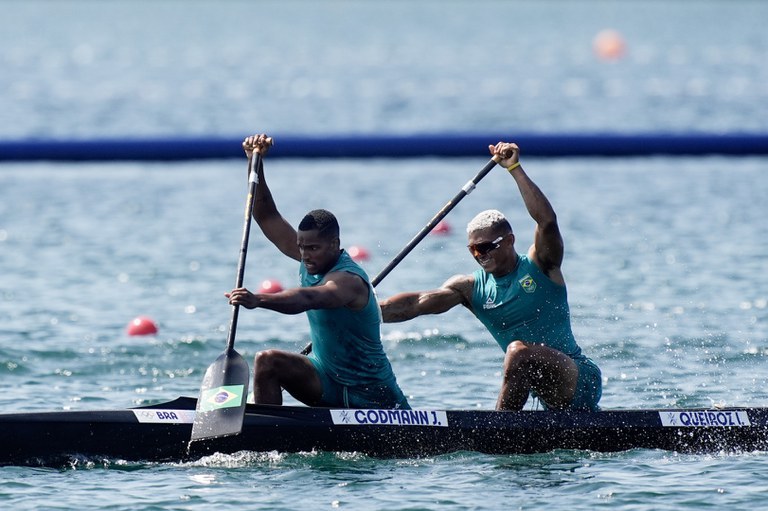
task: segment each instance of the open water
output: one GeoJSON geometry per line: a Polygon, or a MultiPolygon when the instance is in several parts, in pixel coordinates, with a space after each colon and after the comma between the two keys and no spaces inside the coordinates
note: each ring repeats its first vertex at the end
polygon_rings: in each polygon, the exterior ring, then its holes
{"type": "MultiPolygon", "coordinates": [[[[351,2],[51,1],[4,1],[0,18],[0,136],[7,138],[283,133],[368,133],[466,131],[551,131],[764,131],[768,129],[767,4],[756,1],[351,2]],[[600,60],[591,41],[604,28],[618,29],[627,43],[626,56],[616,61],[600,60]]],[[[230,311],[223,294],[234,284],[246,189],[244,160],[175,163],[3,164],[0,168],[0,411],[117,408],[197,394],[204,370],[224,348],[230,311]],[[128,337],[127,322],[141,314],[155,318],[161,331],[154,337],[128,337]]],[[[764,158],[524,158],[527,171],[548,195],[558,213],[566,245],[565,270],[577,340],[604,371],[603,408],[768,404],[768,221],[768,161],[764,158]]],[[[118,460],[76,460],[63,469],[0,467],[0,507],[19,509],[417,509],[759,509],[768,507],[768,453],[699,455],[639,450],[612,454],[572,451],[522,456],[492,456],[466,452],[420,459],[379,460],[352,453],[243,453],[184,464],[125,463],[118,460]]],[[[374,276],[489,158],[481,146],[475,159],[267,160],[268,179],[284,215],[294,223],[310,208],[328,207],[340,217],[343,244],[366,247],[372,256],[363,264],[374,276]]],[[[471,315],[458,311],[384,327],[385,345],[401,384],[414,407],[491,408],[496,400],[502,353],[471,315]]],[[[427,237],[377,288],[380,295],[436,286],[450,275],[474,270],[462,228],[478,210],[497,206],[510,216],[522,251],[530,242],[533,227],[507,174],[495,170],[448,217],[452,233],[427,237]]],[[[305,318],[245,310],[239,322],[237,348],[248,359],[265,346],[299,350],[308,338],[305,318]]],[[[268,277],[293,286],[297,268],[253,229],[245,280],[252,288],[268,277]]]]}

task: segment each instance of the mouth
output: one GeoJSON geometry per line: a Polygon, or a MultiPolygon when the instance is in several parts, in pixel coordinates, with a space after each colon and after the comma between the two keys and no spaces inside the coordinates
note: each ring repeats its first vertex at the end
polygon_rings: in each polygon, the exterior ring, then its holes
{"type": "Polygon", "coordinates": [[[485,255],[483,256],[479,256],[475,257],[475,258],[478,263],[479,264],[484,267],[488,265],[491,261],[493,259],[489,256],[485,255]]]}

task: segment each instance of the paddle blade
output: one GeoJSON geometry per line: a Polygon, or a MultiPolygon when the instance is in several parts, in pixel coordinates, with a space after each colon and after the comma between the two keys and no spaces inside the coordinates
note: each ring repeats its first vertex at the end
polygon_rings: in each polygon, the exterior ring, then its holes
{"type": "Polygon", "coordinates": [[[205,374],[197,404],[195,418],[192,430],[191,441],[203,440],[239,434],[241,432],[245,411],[249,378],[249,368],[242,356],[233,349],[227,349],[208,368],[205,374]]]}

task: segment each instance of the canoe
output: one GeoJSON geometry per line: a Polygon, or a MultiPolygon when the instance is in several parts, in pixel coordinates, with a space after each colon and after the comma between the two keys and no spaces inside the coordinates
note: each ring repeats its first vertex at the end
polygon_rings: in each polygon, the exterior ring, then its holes
{"type": "Polygon", "coordinates": [[[195,398],[181,397],[171,401],[145,406],[115,410],[55,411],[0,414],[0,465],[25,465],[48,466],[65,464],[74,457],[154,462],[189,461],[215,452],[230,453],[241,451],[309,452],[314,451],[355,452],[377,457],[398,458],[430,456],[460,451],[470,451],[493,454],[524,454],[566,449],[612,452],[634,449],[658,449],[690,453],[733,452],[765,450],[768,442],[768,408],[656,409],[581,411],[533,411],[503,412],[480,410],[390,410],[338,409],[297,406],[247,405],[242,434],[196,443],[190,453],[188,449],[196,403],[195,398]]]}

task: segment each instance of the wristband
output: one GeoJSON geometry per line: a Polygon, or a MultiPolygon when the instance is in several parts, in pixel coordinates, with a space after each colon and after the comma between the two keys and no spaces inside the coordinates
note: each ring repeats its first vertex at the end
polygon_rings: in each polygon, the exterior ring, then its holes
{"type": "Polygon", "coordinates": [[[507,171],[511,174],[513,170],[520,166],[520,162],[519,161],[508,167],[507,166],[507,171]]]}

